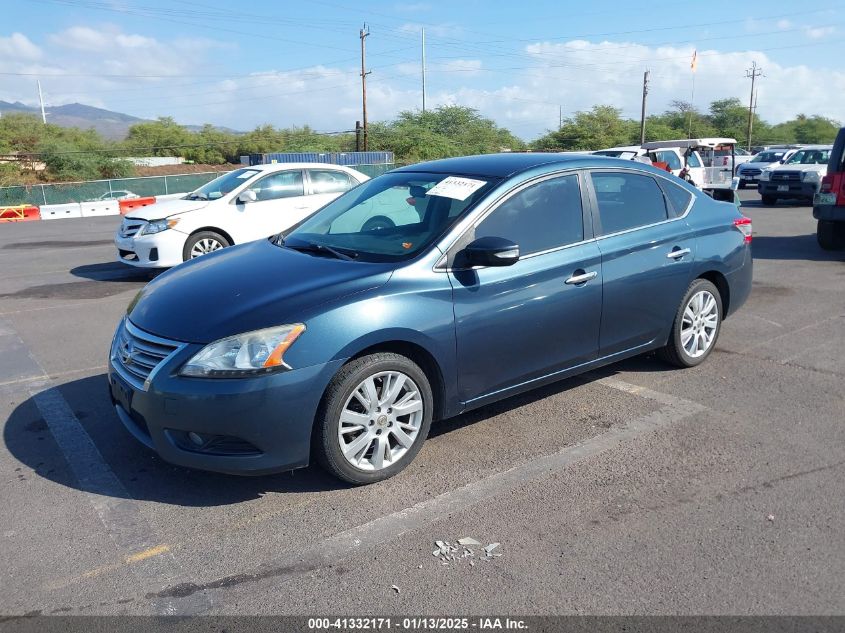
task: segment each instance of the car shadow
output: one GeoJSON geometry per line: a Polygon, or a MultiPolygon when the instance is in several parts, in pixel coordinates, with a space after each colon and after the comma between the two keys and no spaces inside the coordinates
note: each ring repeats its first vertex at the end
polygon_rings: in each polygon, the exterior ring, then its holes
{"type": "MultiPolygon", "coordinates": [[[[36,475],[67,487],[110,496],[190,507],[211,507],[228,505],[259,498],[269,493],[296,493],[319,492],[352,488],[316,466],[279,474],[254,477],[242,477],[188,469],[170,464],[133,438],[120,422],[109,400],[105,373],[62,384],[56,388],[70,406],[75,417],[61,424],[80,425],[90,438],[121,485],[96,489],[81,485],[75,473],[88,467],[83,456],[63,452],[52,436],[49,423],[43,418],[33,397],[26,399],[15,408],[4,426],[3,439],[9,453],[36,475]]],[[[536,389],[436,423],[431,427],[430,438],[443,436],[480,421],[624,371],[670,371],[670,367],[655,358],[632,359],[536,389]]],[[[17,468],[18,479],[27,477],[24,468],[17,468]]]]}
{"type": "Polygon", "coordinates": [[[155,269],[142,269],[136,268],[117,262],[107,262],[103,263],[91,264],[78,266],[73,268],[69,271],[73,276],[95,281],[116,282],[139,281],[146,282],[155,277],[163,271],[155,269]]]}
{"type": "Polygon", "coordinates": [[[762,199],[744,199],[741,203],[742,207],[770,209],[783,208],[781,209],[800,208],[805,208],[812,205],[811,202],[799,200],[781,200],[772,205],[763,204],[762,199]]]}
{"type": "Polygon", "coordinates": [[[820,247],[814,234],[806,235],[778,236],[754,236],[752,243],[753,259],[784,260],[827,261],[845,261],[845,251],[825,251],[820,247]]]}

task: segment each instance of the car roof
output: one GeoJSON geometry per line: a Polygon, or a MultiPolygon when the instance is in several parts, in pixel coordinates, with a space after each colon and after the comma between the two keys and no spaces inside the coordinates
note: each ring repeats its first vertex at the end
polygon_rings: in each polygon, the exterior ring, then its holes
{"type": "Polygon", "coordinates": [[[320,169],[334,169],[342,171],[355,171],[353,167],[346,166],[327,163],[307,162],[292,162],[290,163],[272,163],[256,165],[243,165],[239,168],[248,169],[253,169],[261,171],[273,171],[289,169],[319,168],[320,169]]]}
{"type": "Polygon", "coordinates": [[[797,149],[798,151],[805,150],[822,150],[829,149],[827,150],[833,149],[833,145],[823,144],[818,144],[816,145],[804,145],[797,149]]]}
{"type": "Polygon", "coordinates": [[[419,163],[393,170],[394,172],[420,172],[474,175],[492,177],[505,177],[537,167],[548,165],[565,165],[570,164],[574,167],[584,166],[584,162],[594,165],[598,162],[630,166],[631,161],[623,161],[618,159],[585,153],[581,154],[543,153],[521,153],[515,152],[477,155],[443,159],[419,163]]]}
{"type": "Polygon", "coordinates": [[[643,144],[643,148],[650,149],[683,148],[697,148],[701,147],[710,148],[714,148],[720,145],[737,145],[736,139],[724,137],[711,138],[682,139],[648,142],[643,144]]]}
{"type": "Polygon", "coordinates": [[[606,148],[601,149],[595,151],[617,151],[634,152],[641,151],[646,152],[641,146],[635,145],[631,145],[629,146],[622,146],[606,148]]]}

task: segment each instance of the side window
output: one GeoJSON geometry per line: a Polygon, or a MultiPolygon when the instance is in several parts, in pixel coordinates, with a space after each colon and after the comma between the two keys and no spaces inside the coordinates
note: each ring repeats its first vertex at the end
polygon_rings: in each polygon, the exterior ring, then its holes
{"type": "Polygon", "coordinates": [[[335,193],[347,191],[357,184],[352,182],[349,176],[345,173],[339,171],[329,170],[308,170],[311,183],[311,194],[318,194],[335,193]]]}
{"type": "Polygon", "coordinates": [[[304,195],[302,171],[296,170],[294,171],[284,171],[271,174],[259,180],[250,187],[256,194],[258,201],[264,201],[299,196],[304,195]]]}
{"type": "Polygon", "coordinates": [[[591,176],[597,199],[601,226],[603,235],[614,233],[663,221],[668,218],[666,204],[662,191],[653,178],[649,176],[631,173],[617,172],[593,172],[591,176]]]}
{"type": "Polygon", "coordinates": [[[521,253],[525,255],[574,243],[583,240],[583,221],[580,189],[577,175],[569,175],[547,180],[528,187],[509,198],[487,216],[475,229],[475,238],[495,236],[511,240],[519,245],[521,253]]]}
{"type": "Polygon", "coordinates": [[[698,156],[698,152],[690,152],[687,158],[687,163],[689,167],[697,168],[703,166],[698,156]]]}
{"type": "Polygon", "coordinates": [[[661,179],[660,183],[666,196],[669,201],[674,216],[679,217],[683,215],[687,208],[693,196],[691,192],[679,185],[671,182],[665,179],[661,179]]]}
{"type": "Polygon", "coordinates": [[[679,170],[683,168],[681,160],[675,152],[663,150],[656,152],[658,162],[666,162],[670,170],[679,170]]]}

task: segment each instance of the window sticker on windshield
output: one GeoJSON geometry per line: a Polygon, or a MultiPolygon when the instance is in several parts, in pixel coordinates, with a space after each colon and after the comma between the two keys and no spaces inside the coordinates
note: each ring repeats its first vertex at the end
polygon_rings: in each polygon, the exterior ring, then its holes
{"type": "Polygon", "coordinates": [[[258,173],[257,171],[247,171],[237,176],[237,179],[246,179],[251,177],[258,173]]]}
{"type": "Polygon", "coordinates": [[[432,195],[450,198],[463,201],[476,191],[485,185],[486,181],[460,177],[447,177],[429,190],[425,195],[432,196],[432,195]]]}

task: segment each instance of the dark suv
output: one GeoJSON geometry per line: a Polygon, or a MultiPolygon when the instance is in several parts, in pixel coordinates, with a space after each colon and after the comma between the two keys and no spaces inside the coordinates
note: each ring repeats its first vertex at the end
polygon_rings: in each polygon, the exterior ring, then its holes
{"type": "Polygon", "coordinates": [[[845,249],[845,126],[839,132],[830,155],[826,174],[821,183],[820,191],[814,196],[813,217],[818,220],[817,231],[818,244],[825,250],[845,249]]]}

